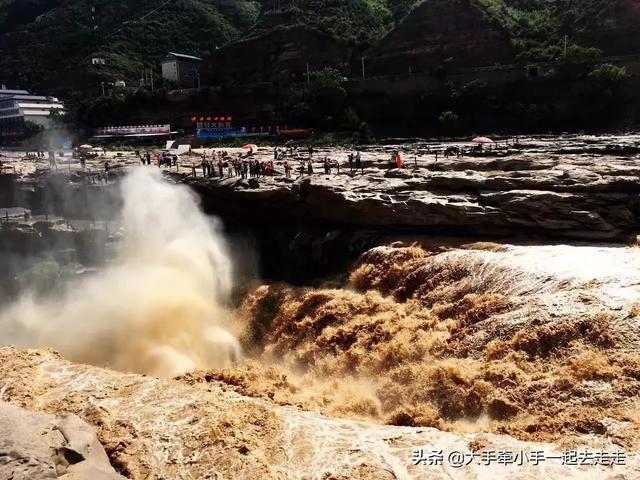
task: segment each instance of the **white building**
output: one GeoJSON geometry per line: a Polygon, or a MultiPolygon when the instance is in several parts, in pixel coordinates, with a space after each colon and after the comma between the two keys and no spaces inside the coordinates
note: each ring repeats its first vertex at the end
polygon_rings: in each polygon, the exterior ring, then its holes
{"type": "Polygon", "coordinates": [[[193,56],[170,52],[162,62],[162,74],[163,78],[177,83],[183,86],[192,87],[200,87],[200,66],[202,62],[201,58],[193,56]]]}
{"type": "Polygon", "coordinates": [[[46,127],[50,125],[52,112],[60,114],[65,114],[64,104],[56,98],[52,97],[33,95],[25,90],[10,90],[3,86],[0,90],[0,129],[5,130],[19,130],[23,128],[27,122],[46,127]]]}

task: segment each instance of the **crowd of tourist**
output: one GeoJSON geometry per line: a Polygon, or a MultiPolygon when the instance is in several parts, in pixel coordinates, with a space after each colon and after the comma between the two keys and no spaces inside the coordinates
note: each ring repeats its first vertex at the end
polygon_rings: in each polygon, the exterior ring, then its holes
{"type": "MultiPolygon", "coordinates": [[[[302,151],[295,147],[275,147],[273,151],[273,160],[256,159],[256,152],[252,148],[247,152],[235,156],[226,150],[219,150],[205,151],[198,155],[198,161],[194,163],[192,153],[188,157],[191,161],[186,159],[181,163],[183,167],[191,168],[191,174],[195,177],[201,176],[207,178],[239,178],[243,179],[269,177],[284,173],[286,178],[291,178],[294,171],[300,176],[314,175],[314,164],[313,157],[315,149],[311,146],[302,151]],[[277,172],[276,164],[281,165],[283,171],[277,172]]],[[[179,168],[177,155],[170,156],[167,152],[154,153],[146,152],[142,154],[136,152],[142,165],[151,165],[153,158],[158,167],[175,167],[179,168]]],[[[350,173],[359,172],[364,173],[364,166],[360,152],[349,153],[347,160],[350,173]]],[[[341,161],[333,160],[325,157],[320,160],[325,174],[330,174],[335,170],[336,174],[340,174],[342,165],[341,161]]]]}
{"type": "MultiPolygon", "coordinates": [[[[277,146],[273,148],[273,158],[265,161],[264,154],[257,158],[258,146],[248,145],[243,147],[244,153],[232,155],[229,151],[220,149],[206,151],[197,154],[189,148],[181,157],[167,150],[161,151],[136,151],[135,155],[142,165],[172,168],[190,168],[192,176],[197,177],[201,171],[203,178],[231,178],[238,177],[242,179],[271,177],[284,174],[285,178],[290,179],[294,173],[299,177],[314,175],[314,156],[316,152],[313,146],[302,147],[292,146],[277,146]],[[283,169],[278,170],[275,165],[283,169]],[[197,159],[194,163],[194,154],[197,159]]],[[[479,137],[472,142],[484,141],[471,147],[455,145],[429,147],[421,153],[433,158],[436,164],[440,158],[461,157],[468,155],[492,155],[502,148],[519,147],[519,139],[504,139],[504,146],[485,137],[479,137]]],[[[321,172],[328,176],[334,173],[338,175],[348,170],[349,174],[365,174],[365,167],[361,152],[356,150],[345,157],[343,161],[325,156],[315,161],[322,166],[321,172]]],[[[105,147],[91,149],[88,153],[80,147],[74,151],[73,157],[80,160],[81,168],[86,169],[87,159],[97,157],[96,150],[102,150],[102,155],[106,156],[107,151],[105,147]]],[[[403,168],[405,165],[399,151],[395,151],[388,157],[388,169],[403,168]]],[[[57,170],[58,166],[55,152],[48,152],[49,168],[57,170]]],[[[29,158],[47,158],[44,151],[27,152],[29,158]]],[[[418,160],[417,154],[413,159],[417,168],[418,160]]],[[[105,171],[112,167],[106,161],[105,171]]],[[[126,156],[119,152],[116,156],[126,156]]]]}
{"type": "MultiPolygon", "coordinates": [[[[365,175],[365,165],[360,151],[350,152],[342,161],[325,156],[314,161],[315,150],[313,146],[304,147],[273,147],[273,158],[266,159],[264,154],[258,158],[258,147],[248,144],[242,153],[233,154],[223,149],[206,150],[200,153],[195,153],[190,149],[182,157],[168,151],[136,151],[135,156],[142,165],[181,169],[191,169],[191,175],[197,177],[201,175],[205,178],[233,178],[250,179],[283,175],[290,180],[294,174],[298,177],[310,176],[314,174],[314,166],[321,164],[320,173],[326,175],[346,173],[365,175]]],[[[435,157],[435,163],[441,157],[460,157],[482,149],[482,145],[477,145],[470,150],[456,145],[451,145],[444,148],[428,149],[427,154],[435,157]]],[[[395,150],[389,157],[387,166],[389,169],[404,168],[405,164],[399,151],[395,150]]],[[[49,154],[50,168],[57,168],[54,152],[49,154]]],[[[79,155],[81,167],[85,168],[87,159],[81,151],[79,155]]],[[[45,153],[37,152],[37,158],[43,157],[45,153]]],[[[111,168],[105,161],[105,172],[111,168]]],[[[417,167],[417,155],[413,158],[417,167]]]]}

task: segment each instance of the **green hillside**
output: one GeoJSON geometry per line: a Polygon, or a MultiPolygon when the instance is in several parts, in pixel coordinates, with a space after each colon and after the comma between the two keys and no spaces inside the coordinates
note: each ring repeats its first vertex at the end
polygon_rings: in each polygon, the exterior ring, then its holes
{"type": "Polygon", "coordinates": [[[341,2],[318,0],[273,1],[269,0],[113,0],[106,2],[91,0],[0,0],[0,81],[9,85],[46,90],[64,94],[77,89],[84,90],[87,82],[93,90],[99,81],[120,79],[136,83],[141,76],[143,68],[158,67],[159,61],[169,50],[207,57],[211,52],[244,35],[259,35],[270,29],[301,25],[332,33],[338,38],[367,47],[380,38],[419,1],[415,0],[348,0],[341,2]],[[107,59],[107,66],[98,68],[90,67],[89,58],[95,54],[107,59]],[[281,8],[274,10],[276,4],[281,8]]]}
{"type": "Polygon", "coordinates": [[[591,46],[599,31],[608,28],[607,22],[614,14],[619,0],[471,0],[493,21],[506,31],[516,50],[522,58],[537,60],[551,60],[558,57],[563,52],[565,35],[571,43],[591,46]]]}
{"type": "MultiPolygon", "coordinates": [[[[620,0],[467,0],[473,4],[511,39],[516,51],[526,58],[543,60],[557,57],[562,52],[565,35],[571,43],[588,45],[598,38],[599,32],[611,27],[611,20],[615,21],[620,0]]],[[[330,32],[336,37],[368,47],[379,40],[393,28],[402,28],[401,21],[414,7],[423,3],[443,0],[347,0],[339,2],[331,0],[293,0],[280,2],[285,8],[278,12],[269,12],[268,7],[251,34],[259,34],[269,29],[284,26],[303,25],[330,32]]],[[[267,6],[273,2],[264,2],[267,6]]]]}
{"type": "MultiPolygon", "coordinates": [[[[362,50],[372,47],[394,28],[402,29],[402,19],[417,5],[435,0],[111,0],[0,0],[0,83],[66,95],[77,90],[94,91],[102,80],[122,79],[135,85],[145,69],[154,66],[157,75],[160,59],[170,50],[206,57],[232,40],[248,37],[258,37],[274,29],[302,26],[321,31],[362,50]],[[89,59],[94,53],[107,59],[107,66],[98,68],[89,65],[89,59]]],[[[517,53],[524,59],[547,60],[556,58],[562,53],[565,35],[571,44],[588,46],[613,43],[603,32],[616,23],[617,7],[628,0],[469,0],[511,39],[517,53]]],[[[638,36],[619,34],[614,40],[625,43],[638,36]]]]}
{"type": "Polygon", "coordinates": [[[46,10],[40,17],[24,23],[9,20],[18,1],[0,3],[0,77],[0,82],[28,87],[80,88],[85,81],[122,79],[134,81],[140,78],[143,67],[157,66],[159,60],[169,51],[178,51],[206,56],[212,50],[239,36],[253,25],[260,11],[260,3],[250,0],[111,0],[107,2],[84,0],[69,0],[46,10]],[[107,59],[107,66],[98,70],[89,66],[89,57],[95,53],[107,59]]]}
{"type": "Polygon", "coordinates": [[[348,42],[368,46],[374,43],[395,26],[416,5],[422,0],[346,0],[339,2],[332,0],[296,0],[288,2],[281,2],[281,9],[277,10],[269,9],[268,5],[272,2],[266,2],[264,14],[260,19],[258,24],[248,35],[258,35],[272,28],[302,25],[332,34],[336,38],[348,42]]]}

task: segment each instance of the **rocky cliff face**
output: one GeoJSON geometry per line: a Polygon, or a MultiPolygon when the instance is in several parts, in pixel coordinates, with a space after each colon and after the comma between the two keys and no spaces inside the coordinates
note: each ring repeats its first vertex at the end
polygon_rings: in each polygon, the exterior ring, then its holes
{"type": "MultiPolygon", "coordinates": [[[[317,172],[323,167],[316,163],[314,176],[299,176],[294,180],[277,176],[249,182],[235,179],[209,180],[189,178],[184,179],[199,192],[208,211],[231,218],[250,219],[260,223],[296,222],[300,224],[323,224],[361,228],[372,227],[393,227],[422,231],[505,235],[521,233],[570,238],[600,240],[621,239],[635,232],[640,222],[639,184],[637,180],[640,173],[634,159],[639,152],[636,137],[615,138],[609,137],[577,139],[573,137],[564,145],[561,141],[528,141],[517,148],[503,148],[475,156],[442,158],[441,152],[437,162],[434,153],[426,153],[432,148],[442,151],[443,147],[416,144],[409,147],[373,147],[363,152],[365,174],[349,172],[345,150],[335,149],[319,150],[316,155],[338,161],[342,164],[341,174],[322,175],[317,172]],[[396,148],[404,155],[404,170],[389,168],[389,159],[396,148]]],[[[262,158],[268,160],[271,153],[265,152],[262,158]]]]}
{"type": "Polygon", "coordinates": [[[370,74],[379,75],[405,74],[411,72],[434,72],[438,69],[455,69],[480,66],[487,66],[499,63],[509,63],[513,61],[513,54],[508,36],[496,29],[482,12],[468,0],[427,0],[411,12],[408,17],[386,36],[370,54],[369,66],[370,74]]]}

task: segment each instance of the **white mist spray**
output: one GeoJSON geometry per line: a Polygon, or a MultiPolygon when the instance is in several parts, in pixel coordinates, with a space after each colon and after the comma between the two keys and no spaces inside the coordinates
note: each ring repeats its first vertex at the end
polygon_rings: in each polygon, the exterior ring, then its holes
{"type": "Polygon", "coordinates": [[[52,347],[73,361],[84,362],[116,369],[169,377],[194,369],[226,366],[241,354],[239,344],[225,327],[227,320],[224,304],[232,288],[232,264],[217,224],[203,214],[193,194],[185,187],[172,185],[162,180],[160,173],[153,169],[137,169],[123,181],[124,204],[121,219],[124,230],[124,237],[118,257],[114,263],[96,275],[65,286],[63,294],[56,299],[36,300],[30,295],[25,295],[0,315],[0,342],[21,347],[52,347]]]}

